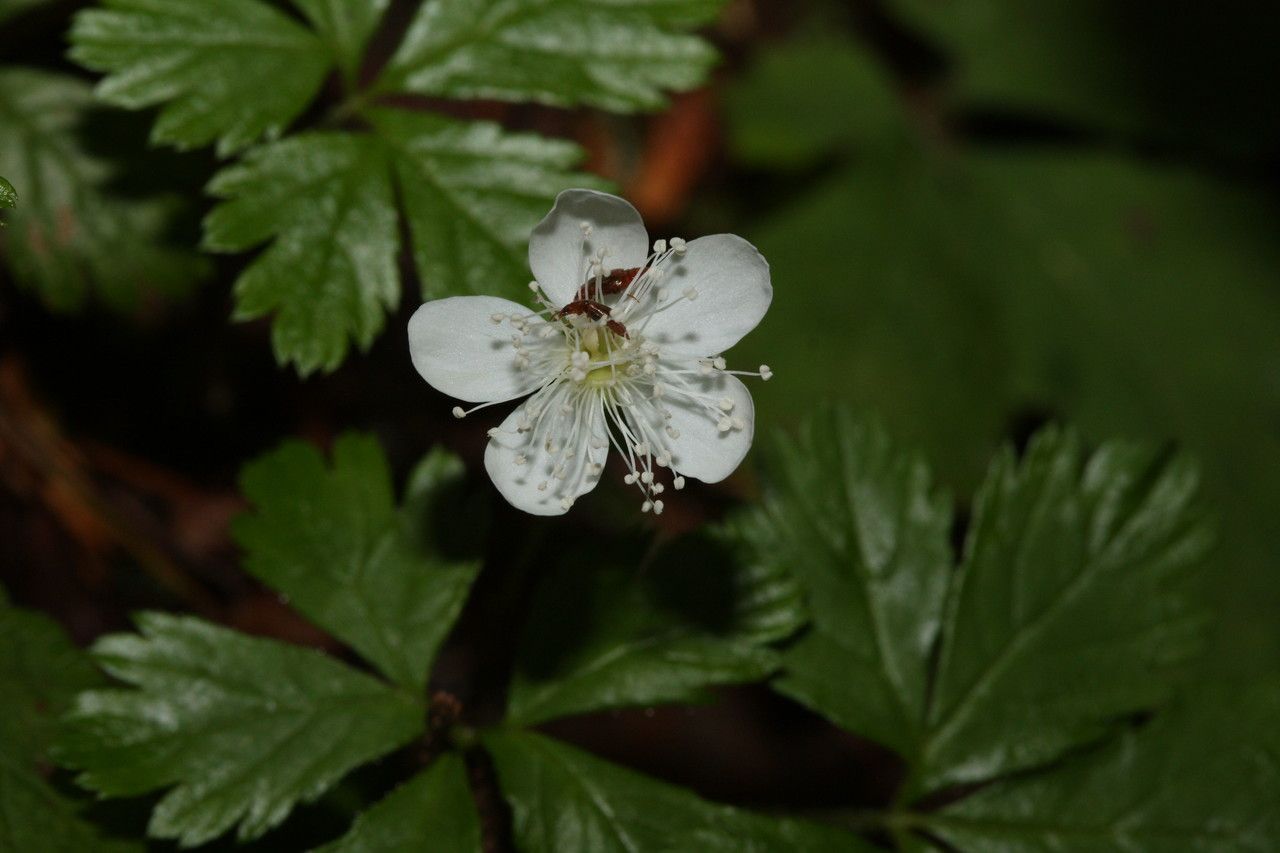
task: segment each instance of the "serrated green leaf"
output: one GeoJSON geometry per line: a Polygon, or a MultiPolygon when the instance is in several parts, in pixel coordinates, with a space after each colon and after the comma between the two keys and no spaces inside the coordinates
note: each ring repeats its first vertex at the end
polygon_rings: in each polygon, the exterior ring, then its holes
{"type": "Polygon", "coordinates": [[[13,208],[17,206],[18,198],[17,193],[13,186],[4,178],[0,176],[0,208],[13,208]]]}
{"type": "Polygon", "coordinates": [[[707,0],[628,0],[620,3],[595,0],[506,0],[480,4],[467,0],[428,0],[422,7],[376,88],[450,97],[532,100],[555,105],[585,104],[622,112],[656,108],[664,103],[664,90],[686,90],[700,83],[715,60],[715,51],[700,38],[671,31],[709,18],[715,4],[707,0]]]}
{"type": "Polygon", "coordinates": [[[239,838],[255,838],[284,820],[296,803],[314,800],[353,768],[377,758],[417,737],[423,731],[425,708],[419,700],[315,651],[247,636],[193,618],[147,613],[137,618],[141,634],[117,634],[101,639],[93,649],[97,661],[113,676],[137,688],[83,692],[67,718],[55,753],[61,764],[80,770],[79,783],[107,797],[132,796],[173,786],[154,808],[148,830],[152,837],[175,839],[189,847],[215,838],[239,822],[239,838]]]}
{"type": "Polygon", "coordinates": [[[503,793],[512,807],[516,845],[528,853],[574,850],[609,851],[667,851],[721,849],[760,853],[777,850],[866,851],[872,849],[855,836],[833,828],[795,820],[768,818],[704,801],[692,793],[607,762],[549,738],[529,732],[502,731],[485,734],[484,742],[494,759],[503,793]]]}
{"type": "Polygon", "coordinates": [[[381,20],[389,4],[389,0],[360,0],[356,3],[349,0],[292,0],[293,4],[303,12],[323,38],[329,43],[330,49],[342,67],[349,80],[354,80],[362,60],[366,44],[381,20]]]}
{"type": "Polygon", "coordinates": [[[130,848],[103,840],[94,826],[81,819],[76,805],[55,791],[42,776],[48,765],[47,750],[54,737],[57,718],[68,708],[77,692],[102,685],[102,678],[85,653],[74,646],[56,623],[41,614],[7,606],[0,598],[0,798],[0,849],[36,853],[68,851],[122,851],[130,848]]]}
{"type": "Polygon", "coordinates": [[[641,568],[602,561],[599,549],[572,554],[538,589],[521,642],[508,702],[508,723],[527,726],[554,718],[608,708],[704,700],[710,685],[758,681],[777,669],[778,656],[766,643],[791,635],[806,618],[798,587],[783,567],[775,565],[734,566],[722,549],[705,540],[688,536],[671,544],[641,568]]]}
{"type": "Polygon", "coordinates": [[[764,53],[729,89],[726,100],[732,150],[737,159],[749,165],[792,169],[809,167],[853,144],[882,141],[904,133],[904,118],[886,73],[868,52],[849,42],[828,36],[810,41],[794,40],[764,53]]]}
{"type": "Polygon", "coordinates": [[[344,359],[350,341],[367,348],[400,298],[396,257],[399,246],[396,215],[386,152],[379,140],[363,135],[318,132],[299,135],[249,152],[242,161],[219,172],[209,186],[210,193],[225,199],[205,220],[205,246],[214,251],[241,252],[271,239],[271,244],[240,277],[236,283],[237,319],[251,319],[274,312],[272,338],[278,361],[294,363],[303,375],[318,369],[332,370],[344,359]]]}
{"type": "Polygon", "coordinates": [[[504,131],[497,125],[484,122],[460,122],[436,115],[379,109],[368,114],[391,151],[401,199],[412,238],[414,258],[424,298],[477,293],[522,299],[528,296],[526,285],[530,277],[526,248],[530,232],[548,211],[559,191],[571,187],[604,187],[603,181],[572,170],[583,158],[582,150],[572,143],[504,131]]]}
{"type": "Polygon", "coordinates": [[[919,825],[960,851],[1118,851],[1158,850],[1173,853],[1207,853],[1211,851],[1274,851],[1280,844],[1280,737],[1275,722],[1280,715],[1280,684],[1273,679],[1245,687],[1216,687],[1109,746],[1072,759],[1047,771],[994,784],[934,814],[920,816],[919,825]]]}
{"type": "Polygon", "coordinates": [[[0,68],[0,172],[23,189],[23,204],[4,218],[7,226],[0,235],[3,257],[16,282],[38,293],[52,308],[71,309],[83,305],[91,290],[116,309],[134,308],[145,296],[184,293],[207,272],[207,263],[190,253],[169,248],[162,242],[180,202],[170,195],[129,198],[107,191],[118,170],[88,149],[79,130],[94,104],[89,88],[77,79],[35,70],[0,68]]]}
{"type": "MultiPolygon", "coordinates": [[[[413,527],[419,520],[416,513],[404,515],[396,509],[389,467],[375,438],[352,434],[334,443],[331,468],[314,448],[298,441],[289,443],[246,467],[241,476],[242,489],[257,511],[236,521],[234,535],[246,552],[245,569],[287,596],[291,604],[327,631],[346,642],[395,681],[419,692],[425,685],[434,656],[460,611],[480,565],[446,561],[424,546],[413,527]]],[[[417,501],[426,501],[461,477],[461,462],[439,449],[426,460],[415,485],[417,501]]]]}
{"type": "Polygon", "coordinates": [[[1042,763],[1111,729],[1114,719],[1155,705],[1167,696],[1173,673],[1197,651],[1206,619],[1194,581],[1212,535],[1194,504],[1199,478],[1194,463],[1138,446],[1113,441],[1087,458],[1076,435],[1048,431],[1035,438],[1020,464],[1007,452],[997,459],[977,499],[964,559],[950,589],[920,771],[929,787],[992,777],[1042,763]]]}
{"type": "Polygon", "coordinates": [[[1020,464],[1007,452],[997,459],[976,504],[961,566],[951,570],[946,537],[951,521],[945,504],[929,496],[927,475],[918,461],[892,450],[879,432],[837,414],[809,423],[795,443],[783,442],[775,465],[780,481],[761,509],[741,519],[734,529],[756,559],[789,563],[805,585],[816,627],[787,652],[779,688],[840,724],[899,749],[912,768],[911,794],[987,779],[1043,764],[1114,729],[1116,719],[1159,705],[1198,646],[1206,620],[1197,593],[1202,558],[1211,536],[1194,500],[1199,477],[1189,460],[1116,441],[1087,457],[1076,435],[1048,430],[1035,439],[1020,464]]]}
{"type": "Polygon", "coordinates": [[[97,95],[108,103],[132,109],[162,105],[152,133],[153,141],[190,149],[217,141],[219,155],[231,155],[263,138],[274,139],[301,113],[316,94],[331,65],[331,55],[322,40],[282,12],[258,0],[103,0],[101,7],[78,12],[70,32],[71,58],[88,68],[109,74],[98,86],[97,95]]]}
{"type": "Polygon", "coordinates": [[[452,853],[478,852],[482,850],[480,820],[469,787],[465,765],[459,755],[450,753],[441,756],[426,770],[397,789],[357,818],[350,832],[337,841],[318,849],[315,853],[394,853],[427,847],[452,853]]]}
{"type": "Polygon", "coordinates": [[[728,531],[744,544],[745,558],[753,564],[796,573],[807,594],[814,626],[786,653],[786,672],[775,682],[780,690],[820,710],[841,725],[911,754],[924,718],[929,656],[938,634],[946,587],[953,568],[948,537],[951,520],[950,500],[935,493],[923,460],[894,448],[881,428],[857,422],[845,411],[833,411],[808,421],[795,442],[779,441],[775,454],[777,485],[759,509],[735,519],[728,531]]]}

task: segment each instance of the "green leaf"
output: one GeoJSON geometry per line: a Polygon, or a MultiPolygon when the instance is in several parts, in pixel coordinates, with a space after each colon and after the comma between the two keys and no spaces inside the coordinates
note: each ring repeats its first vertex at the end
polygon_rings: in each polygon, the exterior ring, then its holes
{"type": "Polygon", "coordinates": [[[743,544],[744,558],[761,567],[794,572],[807,594],[814,626],[786,653],[786,672],[775,682],[779,690],[821,711],[839,724],[910,754],[920,738],[925,711],[929,658],[939,632],[946,586],[953,571],[948,536],[951,520],[950,500],[935,493],[923,460],[894,448],[881,428],[857,422],[844,411],[832,411],[807,422],[796,441],[779,441],[772,466],[778,481],[759,509],[738,517],[728,528],[743,544]]]}
{"type": "Polygon", "coordinates": [[[716,849],[759,852],[777,850],[867,851],[873,849],[854,836],[836,829],[795,820],[767,818],[701,800],[692,793],[607,762],[546,737],[528,732],[494,731],[483,738],[494,759],[503,793],[512,807],[516,845],[526,852],[573,850],[611,851],[716,849]]]}
{"type": "Polygon", "coordinates": [[[0,24],[10,18],[15,17],[24,12],[42,5],[49,5],[53,0],[0,0],[0,24]]]}
{"type": "Polygon", "coordinates": [[[401,199],[411,232],[413,252],[424,298],[476,293],[526,299],[530,275],[526,250],[529,233],[547,212],[559,191],[571,187],[604,187],[600,180],[571,170],[584,156],[578,145],[527,134],[508,133],[493,123],[461,122],[434,115],[393,110],[373,110],[368,116],[391,151],[401,199]]]}
{"type": "Polygon", "coordinates": [[[1015,853],[1046,850],[1115,851],[1271,851],[1280,846],[1280,741],[1275,722],[1280,713],[1280,682],[1272,679],[1242,689],[1217,687],[1108,746],[1069,760],[1057,768],[991,785],[935,814],[920,816],[919,825],[958,850],[997,850],[1015,853]]]}
{"type": "Polygon", "coordinates": [[[97,829],[79,817],[76,805],[55,791],[42,776],[47,767],[47,750],[54,737],[57,718],[67,709],[78,691],[99,686],[103,680],[86,654],[73,645],[59,626],[43,615],[0,604],[0,694],[3,698],[3,711],[0,715],[0,849],[38,853],[72,850],[99,851],[127,849],[122,845],[112,845],[100,838],[97,829]]]}
{"type": "Polygon", "coordinates": [[[0,752],[0,823],[0,849],[25,853],[64,853],[70,851],[89,853],[138,853],[140,846],[105,840],[95,827],[80,817],[74,804],[62,796],[32,769],[22,766],[6,753],[0,752]]]}
{"type": "Polygon", "coordinates": [[[1,236],[4,258],[15,281],[39,294],[53,308],[70,309],[82,306],[91,289],[114,308],[133,309],[146,296],[183,293],[208,272],[206,263],[192,254],[166,247],[162,242],[180,202],[171,196],[126,197],[108,191],[119,170],[91,152],[79,131],[94,104],[88,86],[73,78],[33,70],[10,68],[0,70],[0,172],[23,188],[23,204],[4,219],[9,226],[1,236]]]}
{"type": "MultiPolygon", "coordinates": [[[[243,491],[257,511],[238,520],[233,529],[236,539],[246,551],[245,569],[284,594],[299,611],[351,646],[393,680],[419,692],[425,685],[434,656],[460,611],[480,565],[446,561],[423,543],[414,527],[421,521],[417,513],[401,513],[396,508],[388,463],[374,438],[348,434],[334,443],[332,467],[327,467],[321,454],[305,443],[291,442],[246,467],[241,478],[243,491]]],[[[417,502],[442,493],[463,476],[461,461],[439,449],[426,459],[415,484],[417,502]]]]}
{"type": "Polygon", "coordinates": [[[458,98],[488,98],[535,101],[562,106],[585,104],[622,112],[661,107],[664,90],[689,90],[700,83],[715,60],[715,51],[700,38],[671,31],[706,20],[719,4],[704,0],[626,0],[622,3],[593,0],[508,0],[480,4],[469,0],[429,0],[425,2],[376,88],[458,98]]]}
{"type": "Polygon", "coordinates": [[[1076,435],[1050,430],[1035,439],[1020,464],[1008,452],[997,458],[977,499],[964,559],[950,591],[922,761],[925,782],[934,786],[991,777],[1044,762],[1111,729],[1114,720],[1165,700],[1174,674],[1198,649],[1205,620],[1198,583],[1202,559],[1213,536],[1194,503],[1199,477],[1190,460],[1122,442],[1108,443],[1087,458],[1076,435]]]}
{"type": "Polygon", "coordinates": [[[810,167],[853,144],[871,143],[898,137],[904,133],[904,118],[885,71],[879,67],[869,53],[846,41],[826,36],[811,40],[792,40],[765,52],[729,89],[726,101],[732,151],[736,158],[747,165],[795,169],[810,167]]]}
{"type": "Polygon", "coordinates": [[[76,15],[70,34],[72,59],[93,70],[109,73],[96,90],[100,98],[112,104],[132,109],[163,105],[153,129],[152,140],[185,148],[201,147],[217,140],[219,155],[230,155],[264,138],[275,138],[301,113],[316,94],[332,63],[324,42],[287,15],[258,0],[103,0],[101,7],[83,11],[76,15]]]}
{"type": "Polygon", "coordinates": [[[44,615],[0,604],[0,696],[4,697],[5,712],[0,715],[0,752],[17,764],[33,768],[45,759],[47,749],[53,738],[57,718],[67,709],[78,691],[101,685],[102,679],[86,654],[73,645],[59,626],[44,615]]]}
{"type": "Polygon", "coordinates": [[[338,840],[319,849],[315,853],[394,853],[423,847],[464,853],[482,850],[480,822],[468,783],[466,768],[460,755],[450,753],[438,757],[429,768],[401,786],[357,818],[350,832],[338,840]]]}
{"type": "Polygon", "coordinates": [[[292,0],[293,4],[303,12],[323,38],[329,43],[331,51],[342,67],[349,81],[353,82],[362,62],[365,46],[380,22],[389,4],[389,0],[362,0],[355,2],[348,0],[292,0]]]}
{"type": "Polygon", "coordinates": [[[958,104],[1007,112],[1015,110],[1047,118],[1091,125],[1116,132],[1185,141],[1239,154],[1266,153],[1280,141],[1280,121],[1272,108],[1272,95],[1255,81],[1275,79],[1280,70],[1273,47],[1280,35],[1280,15],[1249,0],[1234,0],[1182,8],[1172,15],[1163,4],[1115,4],[1106,0],[1042,0],[1032,9],[1017,0],[974,0],[965,4],[922,0],[892,0],[904,20],[951,54],[956,69],[945,91],[958,104]]]}
{"type": "Polygon", "coordinates": [[[94,646],[94,656],[111,675],[137,688],[83,692],[68,717],[55,754],[61,763],[81,771],[79,783],[107,797],[133,796],[173,786],[154,809],[148,830],[152,837],[177,839],[187,847],[213,839],[237,823],[241,840],[257,837],[285,819],[295,803],[314,800],[352,769],[409,742],[423,731],[425,708],[420,701],[314,651],[247,636],[192,618],[148,613],[137,618],[141,634],[109,635],[94,646]]]}
{"type": "Polygon", "coordinates": [[[351,338],[363,349],[369,345],[400,298],[396,259],[399,243],[392,187],[385,148],[374,138],[362,135],[317,132],[299,135],[249,152],[240,162],[219,172],[209,186],[210,193],[228,200],[211,211],[205,222],[205,248],[223,252],[243,251],[271,239],[271,246],[238,278],[236,318],[250,319],[274,312],[273,345],[279,362],[292,361],[303,375],[320,368],[331,370],[343,361],[351,338]]]}
{"type": "Polygon", "coordinates": [[[539,587],[521,643],[508,702],[508,723],[528,726],[554,718],[601,709],[704,700],[710,685],[758,681],[777,669],[778,657],[765,643],[789,636],[805,621],[798,588],[783,566],[759,565],[738,569],[715,544],[689,536],[668,546],[642,568],[602,559],[598,549],[572,554],[539,587]]]}
{"type": "Polygon", "coordinates": [[[1188,459],[1114,441],[1087,457],[1076,435],[1049,430],[1038,435],[1019,464],[1008,451],[997,459],[978,497],[960,568],[952,570],[945,541],[951,518],[945,503],[929,497],[928,476],[919,461],[892,450],[879,432],[839,413],[809,423],[795,443],[783,443],[774,466],[781,480],[761,509],[740,521],[736,529],[757,560],[775,560],[793,567],[807,591],[815,628],[788,651],[779,688],[840,724],[898,749],[912,767],[911,794],[987,779],[1043,764],[1114,729],[1117,719],[1159,705],[1198,646],[1206,620],[1198,593],[1201,561],[1211,536],[1194,500],[1199,477],[1188,459]]]}
{"type": "Polygon", "coordinates": [[[4,178],[0,176],[0,208],[13,208],[17,206],[18,198],[17,192],[12,185],[4,178]]]}

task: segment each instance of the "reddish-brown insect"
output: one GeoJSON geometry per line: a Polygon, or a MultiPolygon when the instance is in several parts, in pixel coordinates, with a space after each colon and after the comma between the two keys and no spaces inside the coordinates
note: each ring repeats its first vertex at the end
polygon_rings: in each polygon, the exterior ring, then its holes
{"type": "MultiPolygon", "coordinates": [[[[586,315],[595,321],[610,316],[611,312],[609,307],[590,299],[576,299],[566,305],[555,314],[556,319],[569,315],[586,315]]],[[[608,329],[620,337],[629,338],[629,334],[623,324],[610,318],[604,323],[608,329]]]]}
{"type": "MultiPolygon", "coordinates": [[[[615,295],[625,291],[643,268],[616,269],[601,277],[598,283],[593,279],[584,283],[578,290],[573,301],[567,304],[554,315],[558,319],[567,315],[586,315],[595,321],[611,315],[611,308],[589,297],[593,291],[601,295],[615,295]]],[[[629,338],[629,334],[622,323],[610,318],[605,324],[608,329],[620,337],[629,338]]]]}
{"type": "MultiPolygon", "coordinates": [[[[630,285],[643,268],[629,268],[627,269],[617,269],[601,277],[598,292],[603,295],[614,295],[624,292],[630,285]]],[[[593,278],[584,283],[579,289],[575,297],[576,302],[588,300],[597,287],[595,279],[593,278]]]]}

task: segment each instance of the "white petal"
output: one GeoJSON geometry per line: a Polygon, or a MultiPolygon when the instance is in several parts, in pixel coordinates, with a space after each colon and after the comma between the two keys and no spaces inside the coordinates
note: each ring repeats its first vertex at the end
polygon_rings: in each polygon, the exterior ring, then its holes
{"type": "Polygon", "coordinates": [[[566,430],[518,433],[517,429],[524,419],[529,405],[528,400],[509,415],[486,447],[485,466],[493,482],[505,499],[518,509],[536,515],[550,516],[563,514],[568,508],[562,502],[567,498],[572,500],[594,489],[600,478],[600,472],[591,470],[592,463],[604,464],[608,452],[606,427],[603,409],[598,395],[577,396],[577,390],[566,382],[547,404],[548,417],[558,412],[558,407],[570,399],[575,403],[575,417],[580,415],[582,426],[567,458],[560,452],[553,454],[546,451],[545,438],[549,435],[561,445],[566,444],[566,430]],[[565,472],[563,480],[554,476],[557,465],[563,465],[565,472]]]}
{"type": "Polygon", "coordinates": [[[728,349],[758,325],[770,306],[773,294],[768,263],[752,244],[735,235],[724,234],[704,237],[689,242],[684,256],[671,258],[664,266],[664,284],[669,300],[680,299],[653,317],[645,329],[645,335],[660,345],[665,352],[691,356],[714,356],[728,349]],[[697,292],[692,301],[683,295],[691,287],[697,292]]]}
{"type": "Polygon", "coordinates": [[[529,263],[534,276],[552,302],[558,307],[568,303],[587,278],[588,260],[602,248],[606,249],[605,270],[640,267],[649,255],[648,235],[640,215],[632,205],[619,197],[591,190],[571,189],[560,193],[553,208],[531,234],[529,246],[529,263]],[[590,234],[584,237],[582,223],[590,225],[590,234]]]}
{"type": "MultiPolygon", "coordinates": [[[[516,367],[516,355],[511,339],[516,331],[509,322],[493,323],[494,314],[530,316],[530,309],[508,300],[485,296],[465,296],[444,298],[425,303],[414,314],[407,326],[412,362],[424,379],[436,389],[452,397],[471,402],[488,402],[512,399],[531,392],[538,386],[538,377],[516,367]]],[[[550,345],[556,342],[543,340],[538,345],[550,345]]]]}
{"type": "Polygon", "coordinates": [[[717,374],[688,381],[692,389],[717,400],[726,397],[734,402],[730,412],[708,411],[705,407],[671,390],[662,400],[672,417],[666,423],[679,434],[677,439],[667,439],[672,455],[672,468],[678,473],[710,483],[722,481],[736,470],[750,448],[754,434],[754,405],[747,387],[733,375],[717,374]],[[744,427],[720,431],[718,424],[721,418],[740,419],[744,427]]]}

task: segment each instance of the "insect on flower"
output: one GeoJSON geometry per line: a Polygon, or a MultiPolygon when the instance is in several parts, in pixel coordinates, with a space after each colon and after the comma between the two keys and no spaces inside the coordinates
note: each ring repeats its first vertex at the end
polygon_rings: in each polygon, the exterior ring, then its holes
{"type": "Polygon", "coordinates": [[[588,190],[566,190],[531,235],[529,250],[536,310],[489,296],[452,297],[423,304],[408,324],[414,367],[436,389],[477,406],[453,409],[458,418],[490,405],[528,396],[498,427],[490,429],[485,468],[504,497],[517,508],[539,515],[561,514],[599,482],[610,447],[619,454],[627,470],[623,481],[641,490],[643,511],[663,512],[661,468],[670,469],[673,488],[684,488],[686,476],[714,483],[732,474],[749,449],[754,431],[754,407],[740,375],[772,377],[767,364],[754,371],[729,370],[722,354],[758,324],[773,298],[768,265],[752,245],[734,235],[715,235],[688,242],[678,238],[650,242],[638,212],[622,198],[588,190]]]}

